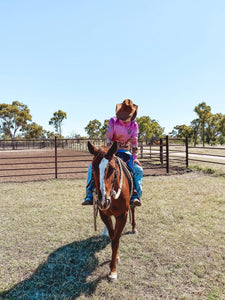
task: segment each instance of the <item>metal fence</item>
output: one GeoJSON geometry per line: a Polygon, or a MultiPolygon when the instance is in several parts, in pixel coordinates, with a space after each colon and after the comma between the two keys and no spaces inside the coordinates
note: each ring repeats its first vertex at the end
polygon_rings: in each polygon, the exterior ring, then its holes
{"type": "MultiPolygon", "coordinates": [[[[92,159],[87,149],[87,139],[56,139],[30,140],[0,140],[0,181],[20,181],[55,178],[69,177],[86,177],[87,169],[92,159]]],[[[186,169],[190,164],[215,164],[225,166],[225,148],[221,147],[194,147],[189,144],[187,139],[176,139],[167,137],[159,139],[148,139],[139,141],[139,154],[144,170],[144,174],[149,175],[158,175],[164,173],[171,173],[186,169]]],[[[90,140],[95,146],[106,145],[105,139],[92,139],[90,140]]]]}
{"type": "MultiPolygon", "coordinates": [[[[0,181],[21,181],[36,180],[54,178],[69,178],[73,177],[82,178],[86,177],[87,169],[93,157],[89,153],[87,147],[87,139],[64,139],[54,138],[56,139],[32,140],[16,140],[12,143],[10,140],[0,140],[0,181]]],[[[157,175],[160,173],[166,173],[183,169],[187,166],[186,151],[186,146],[185,141],[166,138],[157,140],[139,140],[139,156],[142,162],[144,170],[144,174],[149,175],[157,175]]],[[[94,145],[98,146],[106,144],[105,139],[92,139],[91,141],[94,145]]]]}
{"type": "Polygon", "coordinates": [[[216,165],[225,166],[225,148],[221,146],[222,147],[203,147],[199,146],[195,147],[189,146],[188,149],[188,160],[189,164],[206,165],[216,165]]]}
{"type": "Polygon", "coordinates": [[[25,141],[17,141],[16,146],[13,151],[8,149],[13,145],[10,145],[9,141],[1,141],[2,150],[6,150],[0,152],[0,181],[21,181],[68,177],[66,178],[75,177],[81,177],[86,173],[88,165],[89,165],[92,157],[88,152],[83,152],[82,148],[85,144],[79,144],[79,151],[76,151],[76,146],[77,141],[60,140],[56,138],[55,139],[40,141],[42,140],[31,141],[33,140],[25,141]]]}
{"type": "Polygon", "coordinates": [[[159,139],[158,140],[140,141],[140,158],[144,160],[144,165],[147,161],[147,165],[151,166],[151,168],[165,168],[167,173],[169,173],[173,170],[182,170],[188,167],[188,139],[176,139],[167,137],[159,139]]]}
{"type": "MultiPolygon", "coordinates": [[[[79,151],[86,151],[87,149],[87,139],[82,138],[80,139],[63,139],[56,138],[52,139],[26,139],[6,140],[1,140],[0,138],[0,151],[13,150],[45,149],[55,149],[56,145],[58,148],[67,149],[71,149],[79,151]]],[[[91,142],[96,145],[102,145],[106,144],[105,139],[91,139],[91,142]]]]}

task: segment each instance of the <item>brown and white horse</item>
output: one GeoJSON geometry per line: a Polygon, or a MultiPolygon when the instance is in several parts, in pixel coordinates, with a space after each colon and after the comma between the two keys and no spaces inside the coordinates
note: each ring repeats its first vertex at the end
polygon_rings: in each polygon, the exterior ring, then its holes
{"type": "MultiPolygon", "coordinates": [[[[110,265],[110,269],[109,280],[117,280],[116,263],[119,259],[118,251],[121,234],[125,226],[127,220],[127,216],[130,206],[130,199],[133,188],[132,187],[132,179],[127,171],[126,164],[119,158],[115,156],[118,148],[117,142],[114,142],[112,146],[109,149],[103,146],[98,149],[89,142],[88,143],[88,148],[90,153],[94,155],[92,163],[93,175],[97,196],[97,203],[102,221],[103,221],[107,228],[111,240],[112,254],[110,265]],[[116,221],[114,227],[111,217],[114,216],[116,221]]],[[[132,217],[132,232],[135,233],[137,232],[134,214],[134,207],[131,207],[132,217]]]]}

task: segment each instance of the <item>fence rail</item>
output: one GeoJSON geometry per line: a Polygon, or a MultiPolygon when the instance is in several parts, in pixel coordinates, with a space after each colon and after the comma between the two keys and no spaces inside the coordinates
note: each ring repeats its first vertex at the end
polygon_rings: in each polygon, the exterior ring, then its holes
{"type": "MultiPolygon", "coordinates": [[[[4,140],[0,140],[0,170],[0,181],[4,181],[4,178],[24,181],[24,177],[29,180],[68,177],[86,177],[87,169],[91,161],[92,157],[88,152],[87,147],[87,139],[56,139],[42,140],[18,140],[14,141],[4,140]],[[31,151],[33,148],[34,152],[31,151]]],[[[171,167],[177,164],[174,157],[168,158],[169,148],[169,138],[165,139],[161,139],[158,144],[152,143],[151,140],[139,141],[140,145],[139,150],[144,169],[146,174],[149,174],[148,171],[152,174],[153,170],[163,169],[165,173],[170,171],[169,162],[171,167]]],[[[105,139],[92,139],[91,142],[97,146],[106,144],[105,139]]],[[[185,167],[185,163],[182,159],[179,163],[179,167],[185,167]]]]}
{"type": "MultiPolygon", "coordinates": [[[[15,140],[12,147],[12,141],[6,140],[0,140],[0,181],[4,181],[5,177],[7,180],[20,179],[22,182],[25,177],[29,180],[68,177],[86,177],[87,170],[92,158],[87,149],[87,139],[60,139],[56,138],[48,140],[15,140]]],[[[139,157],[142,162],[145,174],[153,174],[157,175],[159,170],[163,170],[168,173],[173,172],[173,170],[179,170],[187,168],[190,162],[198,162],[211,163],[225,165],[225,148],[199,147],[192,147],[188,145],[188,139],[172,139],[168,137],[152,141],[147,139],[139,141],[139,157]],[[221,154],[221,150],[224,151],[224,155],[221,154]]],[[[105,139],[92,139],[91,142],[97,146],[105,144],[105,139]]]]}
{"type": "Polygon", "coordinates": [[[203,165],[208,164],[214,165],[218,165],[225,166],[225,148],[223,147],[193,147],[189,146],[189,162],[194,163],[202,163],[203,165]]]}

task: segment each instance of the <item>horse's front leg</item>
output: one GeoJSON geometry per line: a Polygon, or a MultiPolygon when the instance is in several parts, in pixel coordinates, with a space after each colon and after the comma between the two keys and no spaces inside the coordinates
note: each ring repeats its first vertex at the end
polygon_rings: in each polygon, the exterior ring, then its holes
{"type": "Polygon", "coordinates": [[[112,257],[110,265],[110,270],[109,279],[111,280],[115,280],[117,279],[116,264],[116,263],[119,258],[118,253],[120,237],[121,237],[121,234],[125,226],[127,219],[127,211],[116,218],[116,222],[114,231],[114,235],[113,235],[111,244],[112,248],[112,257]]]}
{"type": "Polygon", "coordinates": [[[103,213],[105,212],[103,212],[100,210],[99,209],[100,215],[100,216],[102,220],[106,226],[107,227],[110,238],[112,239],[112,238],[114,234],[113,226],[111,217],[108,216],[103,213]]]}
{"type": "Polygon", "coordinates": [[[138,234],[138,231],[136,227],[135,212],[135,207],[133,206],[130,207],[131,211],[131,219],[132,229],[132,233],[136,234],[137,232],[138,234]]]}

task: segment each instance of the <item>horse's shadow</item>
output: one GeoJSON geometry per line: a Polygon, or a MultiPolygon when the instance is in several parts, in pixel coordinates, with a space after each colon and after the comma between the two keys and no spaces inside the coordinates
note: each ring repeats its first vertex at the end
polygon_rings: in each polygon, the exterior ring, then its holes
{"type": "Polygon", "coordinates": [[[91,275],[98,265],[98,260],[94,254],[98,252],[106,247],[110,243],[110,239],[107,237],[95,236],[85,240],[71,243],[58,249],[49,255],[47,261],[40,265],[30,278],[23,281],[16,285],[11,289],[3,293],[3,299],[75,299],[82,294],[87,295],[93,294],[99,282],[108,275],[98,277],[98,278],[93,281],[88,282],[87,277],[91,275]]]}

